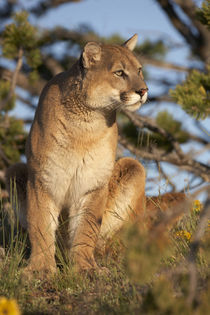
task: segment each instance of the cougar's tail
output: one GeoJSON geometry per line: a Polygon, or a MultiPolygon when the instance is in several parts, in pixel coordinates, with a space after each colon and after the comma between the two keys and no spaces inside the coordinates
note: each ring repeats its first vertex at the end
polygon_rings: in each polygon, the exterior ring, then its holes
{"type": "Polygon", "coordinates": [[[8,192],[10,196],[11,203],[16,215],[17,221],[18,219],[21,225],[25,230],[27,228],[26,211],[26,197],[27,173],[27,167],[25,163],[18,163],[9,167],[6,173],[6,185],[8,192]]]}
{"type": "Polygon", "coordinates": [[[155,197],[147,197],[146,200],[146,209],[148,225],[149,227],[156,220],[161,220],[161,217],[168,218],[169,226],[170,226],[178,220],[185,214],[188,212],[191,207],[192,203],[192,201],[190,197],[189,197],[184,193],[165,193],[165,194],[155,197]]]}

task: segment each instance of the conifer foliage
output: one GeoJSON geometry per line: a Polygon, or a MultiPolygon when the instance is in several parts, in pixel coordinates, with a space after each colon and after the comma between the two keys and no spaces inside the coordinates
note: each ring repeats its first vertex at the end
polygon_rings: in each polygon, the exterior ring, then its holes
{"type": "Polygon", "coordinates": [[[24,130],[24,124],[23,120],[15,118],[9,114],[12,109],[14,109],[16,102],[16,96],[15,91],[18,76],[23,64],[23,58],[25,58],[25,64],[32,69],[31,73],[31,77],[35,77],[35,71],[37,67],[41,62],[41,56],[38,48],[37,47],[37,38],[36,29],[28,21],[28,14],[24,11],[14,14],[12,23],[8,24],[2,32],[2,51],[3,57],[13,60],[15,67],[10,80],[6,80],[3,75],[0,81],[0,153],[1,151],[0,167],[3,168],[7,167],[12,163],[20,161],[21,154],[24,154],[24,145],[26,133],[24,130]]]}
{"type": "Polygon", "coordinates": [[[193,70],[187,78],[185,82],[176,86],[176,89],[171,91],[171,95],[177,103],[181,105],[184,110],[189,114],[193,116],[197,119],[204,119],[208,116],[210,116],[210,66],[207,66],[206,72],[201,72],[197,70],[193,70]]]}
{"type": "MultiPolygon", "coordinates": [[[[202,72],[197,70],[193,70],[189,75],[184,83],[178,85],[174,91],[171,91],[171,95],[177,103],[181,105],[186,112],[191,115],[198,119],[200,118],[203,119],[210,116],[210,55],[207,62],[205,71],[202,72]]],[[[205,26],[210,31],[210,0],[205,0],[202,5],[202,8],[197,10],[197,17],[205,26]]]]}

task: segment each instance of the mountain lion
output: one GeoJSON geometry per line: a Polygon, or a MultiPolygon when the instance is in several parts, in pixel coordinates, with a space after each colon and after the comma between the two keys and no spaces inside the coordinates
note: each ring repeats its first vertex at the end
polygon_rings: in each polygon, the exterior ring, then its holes
{"type": "Polygon", "coordinates": [[[137,160],[130,158],[123,158],[115,162],[118,133],[116,121],[116,113],[117,109],[137,110],[146,102],[148,89],[143,77],[141,65],[132,52],[137,42],[136,34],[122,45],[104,45],[94,42],[90,42],[86,44],[79,60],[74,64],[70,70],[57,75],[47,83],[41,94],[38,106],[26,145],[27,164],[19,163],[9,168],[7,175],[7,182],[15,178],[20,207],[19,219],[22,226],[28,229],[32,250],[30,260],[26,272],[54,272],[56,268],[55,257],[55,234],[62,216],[66,222],[61,227],[67,235],[66,244],[69,256],[79,270],[83,269],[87,270],[98,267],[94,258],[94,250],[97,243],[112,236],[131,215],[144,211],[145,191],[145,173],[144,168],[137,160]]]}

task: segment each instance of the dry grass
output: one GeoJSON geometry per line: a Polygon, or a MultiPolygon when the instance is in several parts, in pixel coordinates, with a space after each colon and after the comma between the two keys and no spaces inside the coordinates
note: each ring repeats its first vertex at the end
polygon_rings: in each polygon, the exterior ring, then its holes
{"type": "Polygon", "coordinates": [[[209,287],[210,229],[207,225],[197,252],[195,262],[197,279],[194,298],[189,301],[191,277],[188,267],[192,241],[197,228],[200,216],[204,210],[194,208],[189,215],[185,215],[169,232],[157,228],[158,224],[153,226],[149,231],[142,228],[141,221],[127,228],[120,234],[118,239],[109,244],[109,249],[104,256],[96,252],[97,263],[107,267],[110,271],[109,275],[87,274],[75,274],[70,267],[66,265],[58,250],[58,272],[54,277],[44,281],[36,280],[24,282],[21,276],[21,270],[26,265],[30,250],[27,234],[20,229],[15,223],[11,224],[11,215],[6,214],[1,206],[0,217],[0,246],[4,248],[0,254],[0,296],[16,300],[23,314],[129,314],[208,314],[210,292],[209,287]]]}

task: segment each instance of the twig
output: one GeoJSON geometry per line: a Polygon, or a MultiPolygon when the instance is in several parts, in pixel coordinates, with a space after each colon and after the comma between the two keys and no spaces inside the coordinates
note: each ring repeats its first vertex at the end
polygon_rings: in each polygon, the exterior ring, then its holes
{"type": "Polygon", "coordinates": [[[46,13],[46,11],[47,11],[52,8],[55,8],[63,4],[68,3],[74,2],[78,2],[81,0],[54,0],[48,1],[44,0],[44,1],[39,2],[39,4],[32,8],[31,11],[33,13],[38,16],[40,16],[46,13]]]}
{"type": "Polygon", "coordinates": [[[181,66],[164,61],[151,58],[150,58],[143,56],[139,56],[141,62],[145,65],[147,64],[152,65],[156,67],[164,68],[166,69],[170,69],[183,72],[188,72],[191,70],[187,67],[181,66]]]}
{"type": "Polygon", "coordinates": [[[194,2],[191,0],[184,0],[186,1],[176,0],[172,1],[168,0],[157,0],[157,1],[168,16],[171,22],[177,30],[186,40],[191,46],[194,51],[206,62],[209,58],[210,43],[208,30],[196,19],[195,8],[196,8],[194,2]],[[180,17],[174,7],[175,5],[184,11],[198,32],[193,31],[193,28],[185,23],[180,14],[180,17]]]}
{"type": "Polygon", "coordinates": [[[34,110],[36,110],[37,106],[35,105],[27,99],[22,97],[23,96],[17,95],[17,99],[19,100],[25,105],[34,110]]]}
{"type": "Polygon", "coordinates": [[[45,64],[51,72],[53,76],[57,75],[59,73],[64,71],[64,69],[57,60],[53,58],[50,56],[46,56],[44,61],[45,63],[45,64]]]}
{"type": "Polygon", "coordinates": [[[22,66],[23,58],[23,50],[21,47],[18,52],[18,58],[15,70],[13,73],[9,94],[7,96],[0,104],[0,110],[4,109],[4,108],[9,101],[10,101],[14,94],[15,89],[17,82],[17,78],[20,70],[22,66]]]}
{"type": "Polygon", "coordinates": [[[33,123],[33,119],[31,118],[26,118],[24,119],[23,120],[24,124],[32,124],[33,123]]]}
{"type": "Polygon", "coordinates": [[[11,164],[9,160],[6,156],[1,146],[0,147],[0,156],[4,162],[7,167],[11,164]]]}
{"type": "Polygon", "coordinates": [[[162,167],[161,166],[160,162],[159,161],[155,161],[158,169],[161,174],[166,181],[172,188],[172,192],[175,192],[176,190],[176,186],[170,179],[164,171],[162,167]]]}
{"type": "Polygon", "coordinates": [[[129,142],[121,133],[119,136],[119,141],[121,145],[122,145],[132,153],[138,157],[140,157],[144,159],[167,162],[175,165],[180,167],[180,168],[195,174],[203,179],[204,181],[209,182],[210,180],[210,168],[209,166],[199,162],[191,159],[192,158],[187,157],[184,159],[180,159],[176,152],[169,153],[167,154],[163,151],[157,150],[159,149],[154,149],[150,152],[146,151],[145,149],[141,149],[136,147],[129,142]]]}
{"type": "Polygon", "coordinates": [[[125,111],[123,111],[128,118],[137,126],[141,128],[147,128],[159,134],[168,139],[168,141],[172,144],[174,149],[179,157],[182,159],[185,157],[184,154],[181,149],[177,140],[168,132],[164,129],[158,126],[153,120],[148,118],[148,117],[141,116],[137,114],[131,112],[125,111]]]}
{"type": "MultiPolygon", "coordinates": [[[[37,81],[32,85],[29,80],[27,75],[20,71],[17,77],[17,85],[26,90],[33,95],[39,95],[41,91],[46,83],[46,81],[42,79],[40,79],[37,81]]],[[[10,80],[13,76],[13,72],[1,66],[0,67],[0,76],[5,79],[10,80]]]]}
{"type": "Polygon", "coordinates": [[[148,99],[149,102],[173,102],[173,99],[168,95],[160,95],[158,96],[150,96],[148,99]]]}

